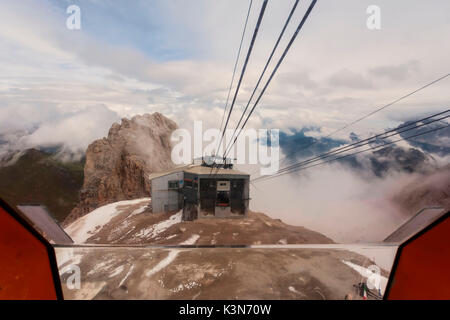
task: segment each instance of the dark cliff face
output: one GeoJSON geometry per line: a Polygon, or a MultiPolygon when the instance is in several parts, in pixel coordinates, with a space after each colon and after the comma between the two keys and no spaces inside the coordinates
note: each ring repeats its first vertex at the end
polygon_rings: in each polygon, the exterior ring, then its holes
{"type": "Polygon", "coordinates": [[[170,138],[171,134],[177,127],[176,123],[158,113],[153,113],[122,120],[121,124],[114,123],[110,129],[107,137],[95,141],[88,146],[86,153],[86,162],[84,170],[84,183],[79,195],[80,201],[76,207],[65,220],[65,224],[69,223],[102,205],[117,201],[148,196],[150,192],[150,186],[147,177],[150,173],[164,170],[172,167],[170,138]]]}

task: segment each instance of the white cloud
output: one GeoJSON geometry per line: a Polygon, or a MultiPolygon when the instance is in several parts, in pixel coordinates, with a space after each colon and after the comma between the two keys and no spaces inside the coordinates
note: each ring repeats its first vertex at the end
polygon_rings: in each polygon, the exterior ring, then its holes
{"type": "Polygon", "coordinates": [[[103,105],[87,108],[69,114],[65,114],[54,121],[43,123],[37,130],[22,138],[23,144],[28,147],[37,146],[46,146],[65,145],[70,151],[75,152],[80,151],[84,152],[90,142],[107,134],[111,124],[119,120],[118,115],[103,105]]]}
{"type": "Polygon", "coordinates": [[[370,73],[376,76],[381,77],[385,77],[389,78],[394,81],[403,81],[408,77],[413,76],[419,72],[420,66],[418,61],[411,61],[406,63],[398,65],[379,66],[374,68],[370,70],[370,73]]]}
{"type": "Polygon", "coordinates": [[[252,201],[252,209],[264,212],[273,217],[280,218],[286,223],[296,225],[302,225],[331,237],[334,241],[348,243],[381,241],[409,217],[399,212],[398,208],[389,200],[396,189],[407,184],[414,177],[404,174],[392,174],[384,179],[367,179],[338,164],[330,164],[317,167],[303,172],[298,175],[288,175],[265,182],[258,183],[251,189],[252,201]]]}
{"type": "Polygon", "coordinates": [[[345,87],[355,89],[368,89],[373,87],[371,81],[367,80],[363,76],[353,72],[347,69],[344,69],[339,71],[331,76],[329,81],[331,85],[338,87],[345,87]]]}
{"type": "MultiPolygon", "coordinates": [[[[65,29],[65,11],[50,2],[36,3],[32,1],[4,2],[0,3],[0,18],[3,27],[0,31],[0,132],[41,127],[42,137],[51,124],[76,112],[103,105],[121,117],[157,111],[169,116],[182,127],[192,126],[193,120],[203,120],[206,127],[219,126],[240,34],[248,3],[243,1],[197,1],[175,2],[160,1],[150,4],[135,4],[141,12],[133,11],[133,4],[81,3],[82,19],[92,16],[107,21],[103,29],[111,28],[122,39],[114,39],[114,35],[102,38],[87,22],[79,33],[65,29]],[[140,14],[149,14],[149,20],[156,19],[158,27],[148,31],[150,39],[161,39],[158,49],[185,53],[173,59],[161,60],[143,49],[139,40],[132,44],[133,31],[140,28],[134,18],[140,14]],[[110,20],[109,15],[119,14],[120,20],[110,20]]],[[[450,49],[449,40],[441,37],[450,28],[447,22],[448,1],[436,1],[429,18],[417,20],[428,6],[423,2],[413,5],[406,1],[380,1],[384,23],[381,31],[368,31],[365,25],[367,1],[353,0],[344,5],[329,1],[319,2],[248,124],[249,127],[267,126],[283,129],[312,125],[322,127],[323,135],[436,78],[450,68],[446,52],[450,49]],[[406,5],[412,10],[404,11],[406,5]]],[[[230,126],[236,123],[287,15],[292,2],[269,4],[237,102],[230,126]]],[[[444,106],[450,98],[448,79],[352,129],[361,134],[368,130],[381,130],[406,113],[421,113],[444,106]]],[[[255,1],[243,50],[245,54],[262,1],[255,1]]],[[[306,8],[303,2],[279,48],[284,47],[306,8]]],[[[94,131],[92,135],[82,135],[78,139],[91,139],[105,130],[94,131]]],[[[71,135],[63,135],[68,145],[81,145],[80,140],[73,144],[71,135]]],[[[101,127],[105,128],[112,124],[106,116],[101,127]]],[[[89,21],[92,26],[103,25],[101,21],[89,21]]],[[[44,142],[38,135],[29,141],[44,142]]],[[[273,61],[279,57],[279,51],[273,61]]]]}

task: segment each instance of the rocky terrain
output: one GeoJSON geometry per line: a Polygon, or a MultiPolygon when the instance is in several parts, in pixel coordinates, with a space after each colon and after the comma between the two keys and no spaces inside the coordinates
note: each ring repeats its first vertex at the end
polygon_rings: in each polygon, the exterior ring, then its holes
{"type": "MultiPolygon", "coordinates": [[[[138,247],[57,248],[56,252],[61,275],[65,299],[184,299],[188,300],[203,299],[296,299],[300,300],[353,299],[362,299],[354,285],[366,280],[369,271],[367,267],[375,263],[371,259],[346,248],[322,247],[318,246],[293,248],[281,246],[277,248],[229,248],[205,248],[183,247],[164,248],[138,247]],[[79,289],[71,289],[68,280],[71,274],[70,265],[75,263],[79,266],[81,273],[81,284],[79,289]]],[[[381,293],[383,293],[387,282],[387,272],[381,268],[381,293]]],[[[192,235],[183,245],[196,245],[196,235],[192,235]]],[[[378,250],[385,250],[387,255],[393,255],[391,247],[385,247],[378,250]]],[[[366,255],[370,257],[370,249],[366,249],[366,255]]]]}
{"type": "Polygon", "coordinates": [[[171,150],[170,143],[171,132],[177,128],[177,124],[159,113],[154,113],[135,116],[131,119],[123,118],[120,124],[114,123],[110,129],[107,137],[97,140],[90,144],[86,151],[86,161],[84,169],[84,182],[79,195],[79,202],[63,223],[68,224],[87,213],[105,204],[126,199],[132,199],[148,195],[150,191],[149,181],[145,177],[152,172],[165,170],[173,166],[170,155],[171,150]]]}
{"type": "Polygon", "coordinates": [[[168,245],[178,244],[187,240],[194,234],[199,235],[196,244],[201,245],[243,245],[278,244],[333,243],[333,241],[320,233],[312,231],[300,226],[290,226],[279,220],[274,220],[261,213],[249,212],[249,217],[245,219],[201,219],[193,221],[181,221],[181,212],[174,212],[153,214],[147,209],[151,200],[147,198],[133,200],[118,202],[101,207],[71,223],[65,229],[76,243],[107,244],[138,244],[143,245],[147,244],[168,245]]]}
{"type": "MultiPolygon", "coordinates": [[[[279,220],[272,219],[261,213],[250,212],[247,219],[202,219],[186,222],[181,221],[181,212],[153,214],[148,211],[149,197],[107,204],[78,219],[65,228],[77,244],[111,244],[111,246],[57,248],[56,251],[66,299],[320,299],[343,299],[349,295],[356,299],[361,298],[354,286],[370,274],[367,267],[373,264],[374,251],[384,250],[386,255],[393,259],[396,249],[391,247],[351,246],[333,244],[332,240],[318,233],[302,227],[289,226],[279,220]],[[71,263],[80,267],[82,283],[80,289],[72,290],[66,285],[71,263]]],[[[387,281],[388,272],[381,268],[381,290],[383,291],[387,281]]]]}

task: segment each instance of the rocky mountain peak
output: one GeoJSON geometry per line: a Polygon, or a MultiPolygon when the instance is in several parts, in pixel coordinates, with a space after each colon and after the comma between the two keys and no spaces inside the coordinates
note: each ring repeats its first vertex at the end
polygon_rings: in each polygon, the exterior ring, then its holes
{"type": "Polygon", "coordinates": [[[102,205],[117,201],[142,197],[149,195],[150,191],[150,184],[146,176],[151,173],[168,169],[173,166],[170,155],[171,151],[170,136],[177,127],[176,123],[159,113],[136,115],[130,119],[123,118],[120,123],[114,123],[109,130],[107,137],[97,140],[90,144],[86,151],[86,161],[84,171],[84,182],[80,194],[80,201],[76,207],[66,219],[64,223],[69,223],[102,205]]]}

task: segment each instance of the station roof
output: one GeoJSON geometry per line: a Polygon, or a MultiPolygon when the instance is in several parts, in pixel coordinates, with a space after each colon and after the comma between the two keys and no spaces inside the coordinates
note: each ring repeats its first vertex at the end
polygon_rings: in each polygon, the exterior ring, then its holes
{"type": "MultiPolygon", "coordinates": [[[[195,174],[201,176],[209,176],[211,173],[211,167],[204,166],[200,165],[187,165],[185,166],[181,166],[170,169],[162,172],[154,173],[150,174],[149,177],[150,180],[161,177],[166,175],[175,173],[180,172],[195,174]]],[[[213,168],[213,176],[239,176],[247,178],[249,177],[249,174],[235,169],[213,168]]]]}

